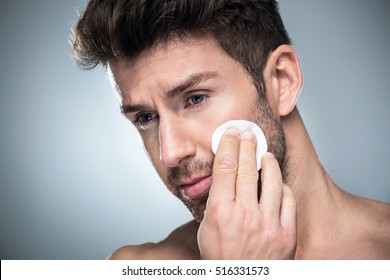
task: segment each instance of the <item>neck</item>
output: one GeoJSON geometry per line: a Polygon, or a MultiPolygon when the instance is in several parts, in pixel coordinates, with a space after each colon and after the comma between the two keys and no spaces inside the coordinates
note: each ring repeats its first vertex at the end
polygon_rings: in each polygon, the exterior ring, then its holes
{"type": "Polygon", "coordinates": [[[298,204],[305,199],[308,194],[317,192],[316,188],[323,190],[327,188],[327,185],[324,179],[326,174],[319,160],[309,136],[297,109],[295,108],[292,113],[282,119],[282,124],[286,140],[286,147],[287,175],[286,182],[292,189],[298,204]]]}
{"type": "Polygon", "coordinates": [[[319,241],[334,235],[329,232],[334,228],[339,207],[342,207],[343,203],[341,203],[345,198],[344,192],[333,182],[323,167],[319,160],[309,136],[296,107],[292,113],[282,119],[282,123],[287,143],[286,156],[288,172],[286,184],[290,186],[294,193],[297,204],[297,216],[298,238],[297,254],[309,246],[316,246],[319,241]]]}

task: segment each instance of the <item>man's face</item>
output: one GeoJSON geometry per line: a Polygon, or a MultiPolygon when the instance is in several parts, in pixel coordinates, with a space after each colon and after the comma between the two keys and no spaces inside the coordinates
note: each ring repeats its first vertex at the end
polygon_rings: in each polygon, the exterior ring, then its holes
{"type": "Polygon", "coordinates": [[[111,70],[118,90],[122,98],[122,109],[127,118],[134,123],[140,134],[147,152],[157,172],[169,190],[184,203],[198,220],[202,220],[212,179],[212,168],[214,156],[211,150],[211,134],[221,124],[229,120],[243,119],[255,122],[265,131],[270,151],[276,153],[277,158],[283,157],[285,149],[280,149],[281,144],[284,148],[283,137],[279,123],[273,118],[271,109],[258,101],[258,93],[250,78],[242,66],[223,51],[214,40],[189,40],[173,40],[165,44],[161,44],[131,61],[120,60],[111,64],[111,70]]]}

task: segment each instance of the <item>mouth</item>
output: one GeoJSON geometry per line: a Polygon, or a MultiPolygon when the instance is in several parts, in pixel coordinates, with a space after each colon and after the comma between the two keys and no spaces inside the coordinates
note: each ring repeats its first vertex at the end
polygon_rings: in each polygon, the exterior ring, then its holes
{"type": "Polygon", "coordinates": [[[207,195],[210,189],[212,181],[212,176],[210,175],[208,176],[198,177],[183,181],[181,185],[180,184],[180,189],[182,193],[186,198],[195,200],[205,196],[206,195],[207,195]]]}

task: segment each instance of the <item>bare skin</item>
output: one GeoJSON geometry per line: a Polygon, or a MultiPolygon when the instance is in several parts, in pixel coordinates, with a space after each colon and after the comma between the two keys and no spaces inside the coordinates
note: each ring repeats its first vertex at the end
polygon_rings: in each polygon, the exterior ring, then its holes
{"type": "MultiPolygon", "coordinates": [[[[317,160],[317,178],[312,181],[323,181],[317,188],[322,190],[327,195],[321,195],[320,191],[313,191],[303,195],[297,208],[298,226],[298,234],[297,249],[293,259],[390,259],[390,227],[389,223],[390,211],[388,204],[355,196],[347,193],[340,189],[330,178],[317,160]],[[327,214],[320,219],[316,219],[324,210],[327,214]],[[317,205],[309,211],[312,203],[317,205]]],[[[198,222],[194,220],[173,231],[166,239],[158,243],[150,243],[133,246],[125,246],[119,249],[110,256],[111,259],[199,259],[200,255],[197,242],[198,222]]],[[[302,170],[309,170],[306,164],[302,163],[302,170]]],[[[297,112],[296,118],[300,119],[297,112]]],[[[308,184],[312,183],[311,179],[308,184]]]]}
{"type": "MultiPolygon", "coordinates": [[[[262,194],[259,202],[256,197],[258,175],[255,160],[255,140],[251,134],[240,135],[235,131],[225,132],[215,157],[212,173],[212,185],[207,179],[187,193],[190,198],[183,197],[201,217],[201,224],[194,220],[173,231],[166,239],[161,242],[122,247],[111,255],[109,259],[390,259],[390,205],[348,194],[336,185],[321,165],[295,104],[302,85],[302,77],[299,62],[294,50],[288,46],[282,46],[271,54],[263,74],[269,103],[275,117],[279,119],[284,132],[288,162],[288,177],[283,182],[281,169],[271,153],[262,158],[262,194]],[[191,198],[191,194],[205,186],[209,192],[208,205],[198,205],[191,198]]],[[[149,155],[158,173],[171,192],[178,196],[181,192],[168,181],[169,169],[195,158],[205,159],[212,157],[209,139],[212,132],[219,124],[229,119],[251,119],[255,94],[253,84],[248,76],[210,40],[206,39],[200,44],[173,41],[163,46],[159,46],[132,62],[117,61],[111,64],[113,77],[123,99],[123,104],[136,104],[142,100],[148,112],[158,113],[159,118],[147,123],[146,129],[140,132],[149,155]],[[201,109],[179,110],[178,101],[167,101],[163,94],[158,94],[176,83],[172,77],[182,77],[192,71],[217,73],[208,102],[201,109]],[[227,115],[213,101],[223,97],[226,107],[227,115]],[[208,110],[212,110],[216,118],[205,123],[204,118],[209,117],[208,110]],[[236,89],[242,89],[243,94],[249,93],[246,98],[236,95],[236,89]]],[[[204,90],[209,87],[207,81],[199,86],[204,90]]],[[[202,172],[191,177],[210,175],[202,172]]],[[[134,119],[132,113],[126,116],[134,119]]],[[[190,92],[200,90],[190,88],[190,92]]]]}

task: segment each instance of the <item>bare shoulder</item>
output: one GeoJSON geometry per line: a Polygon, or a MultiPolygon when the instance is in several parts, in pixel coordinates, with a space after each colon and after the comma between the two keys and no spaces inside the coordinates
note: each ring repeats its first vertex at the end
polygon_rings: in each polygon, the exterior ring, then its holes
{"type": "Polygon", "coordinates": [[[361,240],[367,244],[367,258],[390,259],[390,204],[388,203],[378,201],[364,198],[362,198],[358,200],[359,202],[359,207],[357,207],[356,217],[357,222],[361,224],[362,229],[365,237],[361,240]],[[372,251],[372,254],[368,253],[372,251]]]}
{"type": "MultiPolygon", "coordinates": [[[[370,199],[365,198],[361,198],[359,203],[360,205],[360,210],[365,212],[365,215],[369,222],[375,225],[376,225],[378,230],[383,229],[389,229],[390,225],[390,203],[387,203],[370,199]]],[[[390,235],[390,231],[388,231],[389,233],[390,235]]]]}
{"type": "Polygon", "coordinates": [[[152,260],[175,259],[199,259],[199,253],[196,240],[197,231],[198,225],[196,221],[192,221],[174,230],[167,238],[157,243],[148,243],[137,245],[126,245],[116,250],[113,254],[109,256],[109,259],[114,260],[152,260]]]}

